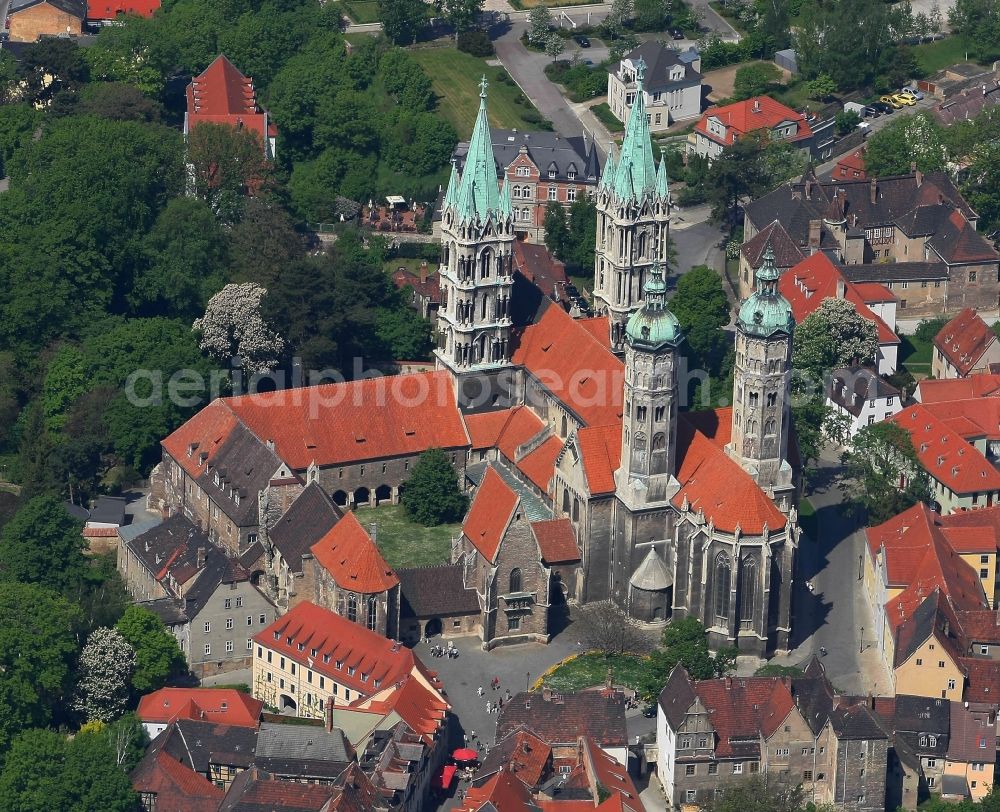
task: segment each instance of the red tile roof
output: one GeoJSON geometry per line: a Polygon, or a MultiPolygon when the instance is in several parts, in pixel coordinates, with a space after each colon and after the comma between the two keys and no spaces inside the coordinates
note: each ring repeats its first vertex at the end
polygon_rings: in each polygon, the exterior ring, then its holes
{"type": "Polygon", "coordinates": [[[205,471],[207,466],[239,421],[225,399],[216,399],[173,432],[162,441],[161,445],[173,459],[177,461],[187,474],[194,478],[201,476],[205,471]]]}
{"type": "Polygon", "coordinates": [[[556,461],[564,445],[563,441],[555,436],[550,436],[541,444],[516,462],[516,467],[540,490],[544,493],[548,493],[556,461]]]}
{"type": "Polygon", "coordinates": [[[879,283],[873,282],[856,282],[852,284],[855,290],[866,304],[884,303],[897,301],[897,297],[885,286],[879,283]]]}
{"type": "Polygon", "coordinates": [[[132,14],[144,17],[152,17],[154,13],[160,6],[160,0],[88,0],[87,9],[87,20],[113,20],[120,15],[132,14]]]}
{"type": "Polygon", "coordinates": [[[256,133],[261,139],[262,146],[268,137],[276,135],[273,125],[269,123],[267,113],[258,106],[252,79],[241,73],[224,55],[220,55],[203,73],[193,79],[187,88],[187,125],[189,130],[200,123],[226,124],[243,127],[256,133]]]}
{"type": "Polygon", "coordinates": [[[399,584],[399,580],[392,568],[388,565],[369,535],[360,524],[353,512],[347,512],[310,550],[319,564],[330,573],[334,580],[342,589],[367,594],[378,593],[391,589],[399,584]]]}
{"type": "Polygon", "coordinates": [[[541,557],[547,564],[561,563],[579,561],[581,557],[572,523],[567,517],[542,521],[532,522],[531,527],[539,546],[541,557]]]}
{"type": "Polygon", "coordinates": [[[759,96],[708,110],[704,113],[695,126],[696,132],[713,141],[727,146],[746,134],[760,130],[770,130],[784,122],[796,122],[798,126],[796,136],[784,140],[792,142],[812,137],[812,130],[804,116],[767,96],[759,96]],[[709,118],[717,118],[725,127],[725,136],[721,137],[709,131],[708,122],[709,118]]]}
{"type": "Polygon", "coordinates": [[[592,738],[582,738],[583,750],[592,770],[596,783],[619,798],[628,808],[639,812],[643,812],[644,808],[637,789],[628,773],[627,768],[601,749],[592,738]]]}
{"type": "Polygon", "coordinates": [[[762,535],[765,525],[771,533],[785,527],[786,518],[748,473],[742,470],[723,450],[731,435],[731,408],[706,412],[682,414],[678,422],[677,478],[682,486],[671,502],[680,507],[687,503],[691,509],[704,511],[705,517],[721,530],[732,533],[738,526],[745,535],[762,535]]]}
{"type": "Polygon", "coordinates": [[[1000,438],[1000,399],[992,398],[968,398],[963,400],[925,404],[925,408],[932,414],[948,423],[951,428],[966,438],[983,438],[996,439],[1000,438]]]}
{"type": "Polygon", "coordinates": [[[424,679],[429,679],[436,683],[434,687],[430,687],[415,674],[410,674],[398,682],[371,697],[358,700],[351,705],[352,709],[384,716],[394,712],[417,734],[429,745],[437,732],[445,722],[447,712],[451,706],[436,689],[440,681],[422,672],[424,679]]]}
{"type": "Polygon", "coordinates": [[[964,700],[973,703],[983,703],[995,706],[999,703],[998,696],[1000,692],[1000,661],[974,658],[962,658],[961,667],[966,671],[967,682],[963,696],[964,700]]]}
{"type": "Polygon", "coordinates": [[[969,494],[1000,490],[1000,474],[975,446],[967,442],[943,420],[936,416],[929,408],[919,404],[906,407],[890,419],[908,431],[920,462],[929,475],[957,494],[969,494]]]}
{"type": "Polygon", "coordinates": [[[549,304],[540,318],[521,332],[512,360],[526,369],[588,426],[607,425],[621,420],[624,377],[624,365],[593,334],[558,307],[549,304]]]}
{"type": "Polygon", "coordinates": [[[466,448],[469,442],[455,399],[450,373],[444,371],[375,378],[231,398],[224,402],[261,441],[274,440],[277,455],[294,469],[303,470],[314,460],[320,466],[390,457],[419,454],[430,448],[466,448]]]}
{"type": "Polygon", "coordinates": [[[145,756],[129,777],[136,792],[155,793],[157,812],[217,812],[226,792],[212,783],[206,778],[173,758],[161,750],[157,750],[145,756]]]}
{"type": "Polygon", "coordinates": [[[996,553],[998,540],[994,529],[985,526],[977,527],[943,527],[942,530],[951,547],[960,554],[989,553],[996,553]]]}
{"type": "Polygon", "coordinates": [[[477,812],[489,804],[495,812],[522,812],[532,807],[532,797],[527,787],[511,772],[504,770],[491,777],[480,787],[471,786],[468,790],[465,798],[456,808],[456,812],[477,812]]]}
{"type": "Polygon", "coordinates": [[[168,724],[178,719],[188,719],[198,721],[209,721],[220,724],[257,728],[264,703],[236,689],[214,688],[175,688],[167,687],[141,697],[136,714],[145,723],[161,723],[168,724]]]}
{"type": "Polygon", "coordinates": [[[566,287],[569,281],[564,264],[553,256],[544,245],[528,243],[518,240],[514,244],[514,261],[517,269],[525,279],[532,283],[547,297],[558,302],[568,301],[566,287]]]}
{"type": "Polygon", "coordinates": [[[517,458],[517,449],[539,434],[545,427],[545,423],[525,406],[517,406],[512,408],[498,411],[467,415],[464,417],[473,449],[498,448],[509,461],[515,462],[517,458]]]}
{"type": "Polygon", "coordinates": [[[781,677],[751,677],[747,678],[724,678],[698,681],[693,683],[695,691],[702,703],[711,715],[711,721],[717,735],[716,750],[717,754],[724,757],[734,755],[733,740],[752,741],[752,746],[757,748],[760,735],[768,739],[782,724],[795,705],[789,688],[781,677]]]}
{"type": "Polygon", "coordinates": [[[867,300],[854,283],[848,282],[840,271],[824,253],[817,252],[798,263],[783,274],[779,281],[779,290],[791,305],[796,323],[800,323],[820,306],[826,298],[844,298],[852,303],[859,315],[875,323],[878,330],[879,344],[899,344],[899,339],[883,320],[868,308],[866,301],[880,301],[879,299],[867,300]]]}
{"type": "Polygon", "coordinates": [[[973,308],[966,308],[944,326],[935,337],[933,341],[934,347],[942,353],[951,365],[957,369],[960,375],[965,376],[973,369],[987,350],[998,339],[991,329],[973,308]]]}
{"type": "Polygon", "coordinates": [[[614,472],[620,467],[621,443],[621,423],[604,426],[582,428],[577,433],[577,439],[583,463],[583,468],[591,495],[599,495],[615,492],[614,472]]]}
{"type": "Polygon", "coordinates": [[[517,496],[492,466],[488,466],[473,500],[463,525],[463,533],[488,562],[493,562],[504,534],[513,517],[519,501],[517,496]]]}
{"type": "Polygon", "coordinates": [[[959,379],[925,379],[918,384],[919,401],[926,405],[944,401],[956,401],[968,399],[994,397],[1000,396],[1000,374],[978,373],[959,379]]]}
{"type": "Polygon", "coordinates": [[[842,178],[866,179],[865,147],[861,147],[853,152],[840,158],[837,162],[832,175],[833,179],[842,178]]]}
{"type": "Polygon", "coordinates": [[[602,345],[611,352],[610,333],[609,323],[607,316],[595,316],[593,317],[577,319],[577,323],[591,334],[602,345]]]}
{"type": "Polygon", "coordinates": [[[411,650],[311,602],[301,603],[254,636],[255,642],[312,669],[365,696],[370,696],[380,689],[405,677],[416,668],[416,659],[411,650]],[[354,668],[354,674],[350,676],[348,668],[354,668]]]}
{"type": "Polygon", "coordinates": [[[1000,615],[997,610],[988,608],[958,612],[959,622],[967,640],[971,643],[1000,644],[1000,615]]]}
{"type": "Polygon", "coordinates": [[[397,288],[411,287],[416,293],[432,302],[440,302],[440,282],[437,268],[426,271],[415,272],[401,266],[393,273],[392,278],[397,288]]]}

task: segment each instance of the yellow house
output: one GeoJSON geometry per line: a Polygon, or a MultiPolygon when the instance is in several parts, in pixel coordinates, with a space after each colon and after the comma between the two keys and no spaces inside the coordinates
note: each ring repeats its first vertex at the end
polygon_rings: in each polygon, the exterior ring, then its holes
{"type": "Polygon", "coordinates": [[[993,783],[995,764],[995,714],[983,708],[967,707],[962,703],[952,702],[950,708],[950,733],[948,750],[944,768],[944,775],[964,779],[968,794],[975,801],[981,800],[989,791],[993,783]]]}
{"type": "Polygon", "coordinates": [[[935,591],[923,601],[913,613],[897,627],[895,635],[894,678],[896,693],[947,699],[960,702],[963,695],[965,676],[959,661],[961,654],[941,591],[935,591]]]}

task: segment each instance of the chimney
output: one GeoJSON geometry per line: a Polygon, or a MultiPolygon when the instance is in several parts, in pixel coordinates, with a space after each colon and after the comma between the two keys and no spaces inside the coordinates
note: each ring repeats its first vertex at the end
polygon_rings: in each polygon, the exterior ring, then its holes
{"type": "Polygon", "coordinates": [[[324,725],[325,729],[328,733],[333,731],[334,725],[333,723],[334,719],[334,708],[335,704],[332,697],[328,701],[324,716],[324,725]]]}
{"type": "Polygon", "coordinates": [[[426,282],[428,274],[428,264],[426,260],[422,260],[419,271],[419,276],[421,283],[426,282]]]}
{"type": "Polygon", "coordinates": [[[877,179],[872,178],[870,182],[870,202],[874,205],[877,201],[877,179]]]}
{"type": "Polygon", "coordinates": [[[820,219],[809,220],[809,231],[808,244],[810,248],[819,250],[821,241],[821,231],[822,223],[820,219]]]}
{"type": "Polygon", "coordinates": [[[868,705],[871,710],[875,710],[875,698],[873,693],[869,691],[868,696],[868,705]]]}
{"type": "Polygon", "coordinates": [[[273,452],[275,451],[275,442],[273,439],[269,439],[266,441],[266,445],[269,450],[273,452]]]}
{"type": "Polygon", "coordinates": [[[812,182],[811,178],[807,178],[804,184],[804,194],[806,199],[809,200],[811,199],[812,182]]]}
{"type": "Polygon", "coordinates": [[[846,284],[844,278],[838,278],[836,288],[836,299],[844,299],[846,292],[846,284]]]}
{"type": "Polygon", "coordinates": [[[915,172],[915,177],[916,187],[919,188],[922,184],[923,178],[923,174],[918,168],[915,172]]]}
{"type": "Polygon", "coordinates": [[[917,169],[917,164],[915,161],[911,161],[910,166],[910,172],[912,173],[916,173],[917,169]]]}
{"type": "Polygon", "coordinates": [[[199,570],[203,569],[205,565],[206,548],[202,546],[197,548],[196,568],[199,570]]]}
{"type": "Polygon", "coordinates": [[[759,97],[754,99],[753,112],[758,113],[761,111],[761,105],[759,97]]]}
{"type": "Polygon", "coordinates": [[[550,702],[552,698],[552,693],[551,688],[547,687],[543,687],[542,697],[545,702],[550,702]]]}
{"type": "Polygon", "coordinates": [[[369,525],[369,535],[374,543],[377,539],[377,531],[378,525],[374,522],[369,525]]]}

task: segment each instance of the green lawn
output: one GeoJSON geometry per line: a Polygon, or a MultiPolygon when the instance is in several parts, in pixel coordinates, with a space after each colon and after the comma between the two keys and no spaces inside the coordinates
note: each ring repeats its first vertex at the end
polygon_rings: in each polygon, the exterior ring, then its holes
{"type": "Polygon", "coordinates": [[[488,66],[484,60],[459,51],[452,47],[414,48],[409,53],[424,69],[432,80],[434,89],[439,98],[439,110],[456,128],[461,138],[466,139],[470,136],[479,107],[480,79],[484,73],[489,83],[489,122],[495,127],[525,130],[537,130],[540,117],[526,98],[520,105],[514,99],[523,97],[516,84],[500,82],[496,78],[503,68],[488,66]],[[525,113],[536,118],[534,124],[524,117],[525,113]]]}
{"type": "Polygon", "coordinates": [[[968,44],[965,38],[961,36],[952,36],[935,42],[918,45],[913,47],[913,53],[920,68],[928,75],[954,64],[968,61],[967,56],[968,44]]]}
{"type": "Polygon", "coordinates": [[[377,22],[379,18],[378,13],[378,4],[377,0],[341,0],[341,6],[349,17],[356,23],[361,24],[377,22]]]}
{"type": "Polygon", "coordinates": [[[608,103],[604,102],[594,106],[590,109],[601,123],[605,125],[612,134],[623,130],[625,125],[618,119],[610,109],[608,103]]]}
{"type": "Polygon", "coordinates": [[[906,370],[915,378],[925,377],[929,375],[931,370],[932,346],[931,341],[922,341],[911,335],[900,335],[901,344],[899,350],[899,367],[906,370]]]}
{"type": "Polygon", "coordinates": [[[409,520],[402,505],[383,505],[375,508],[357,508],[355,517],[367,530],[372,523],[377,523],[376,544],[388,563],[394,568],[421,566],[450,562],[451,539],[460,532],[460,524],[443,525],[435,527],[425,527],[409,520]]]}
{"type": "Polygon", "coordinates": [[[639,676],[646,666],[645,658],[634,655],[617,655],[610,657],[595,652],[582,654],[562,663],[538,679],[535,684],[535,689],[540,689],[544,685],[561,692],[572,692],[605,683],[609,666],[612,668],[614,684],[637,688],[639,676]]]}
{"type": "Polygon", "coordinates": [[[514,8],[520,10],[528,9],[543,5],[549,8],[561,6],[577,5],[594,4],[602,2],[602,0],[510,0],[510,5],[514,8]]]}

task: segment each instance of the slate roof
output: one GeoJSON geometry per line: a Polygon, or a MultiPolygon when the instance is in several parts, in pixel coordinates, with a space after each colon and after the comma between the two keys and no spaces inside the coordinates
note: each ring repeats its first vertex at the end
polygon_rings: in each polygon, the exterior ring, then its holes
{"type": "Polygon", "coordinates": [[[257,728],[181,719],[173,722],[154,739],[165,753],[203,775],[208,775],[210,763],[248,768],[253,762],[258,733],[257,728]]]}
{"type": "Polygon", "coordinates": [[[959,211],[953,210],[941,222],[940,226],[927,243],[941,259],[950,264],[958,264],[993,263],[997,261],[998,255],[991,242],[984,238],[963,216],[959,211]]]}
{"type": "Polygon", "coordinates": [[[947,323],[933,339],[934,347],[945,356],[949,363],[957,369],[960,376],[968,375],[992,344],[997,341],[997,336],[973,308],[966,308],[947,323]]]}
{"type": "Polygon", "coordinates": [[[588,690],[574,693],[554,694],[547,702],[540,693],[518,693],[502,706],[497,723],[496,740],[503,739],[514,730],[523,726],[551,746],[575,742],[578,736],[593,738],[601,747],[621,747],[627,744],[624,696],[617,692],[610,694],[603,690],[588,690]]]}
{"type": "Polygon", "coordinates": [[[178,719],[202,721],[210,720],[215,723],[256,728],[259,723],[263,702],[235,689],[219,688],[187,688],[165,687],[144,696],[140,700],[136,713],[140,720],[149,723],[169,723],[178,719]]]}
{"type": "Polygon", "coordinates": [[[328,781],[342,774],[354,757],[353,751],[342,730],[334,728],[331,732],[320,726],[269,723],[265,722],[261,725],[257,740],[255,763],[261,769],[279,776],[328,781]]]}
{"type": "Polygon", "coordinates": [[[329,784],[302,783],[295,781],[278,780],[259,770],[246,770],[235,777],[223,802],[218,808],[219,812],[308,812],[320,812],[327,809],[326,804],[342,791],[339,787],[329,784]]]}
{"type": "Polygon", "coordinates": [[[412,568],[401,568],[397,573],[401,586],[401,616],[406,617],[427,618],[443,616],[478,614],[480,609],[475,589],[465,589],[462,564],[452,564],[412,568]]]}
{"type": "MultiPolygon", "coordinates": [[[[676,50],[666,47],[651,39],[641,44],[623,57],[622,61],[628,61],[633,64],[641,58],[647,66],[643,84],[647,93],[652,93],[685,88],[701,84],[702,75],[685,60],[681,59],[681,54],[676,50]],[[679,80],[670,80],[670,68],[680,64],[685,70],[683,78],[679,80]]],[[[617,75],[621,68],[620,64],[608,72],[617,75]]]]}
{"type": "Polygon", "coordinates": [[[311,551],[317,563],[328,572],[341,589],[367,594],[380,593],[391,589],[399,584],[398,577],[382,556],[369,534],[361,525],[353,512],[349,512],[312,547],[311,551]]]}
{"type": "Polygon", "coordinates": [[[341,513],[318,483],[312,481],[303,490],[288,509],[268,531],[270,540],[279,551],[292,572],[299,573],[303,571],[302,556],[308,554],[311,547],[327,534],[340,520],[341,513]]]}
{"type": "Polygon", "coordinates": [[[994,106],[1000,103],[1000,82],[995,78],[990,81],[964,90],[960,93],[938,103],[932,109],[932,114],[939,123],[945,126],[950,126],[957,122],[970,120],[974,118],[986,108],[994,106]]]}
{"type": "Polygon", "coordinates": [[[242,424],[236,424],[221,443],[215,453],[205,466],[198,479],[199,485],[220,507],[238,527],[259,525],[258,512],[258,496],[281,466],[282,462],[273,451],[242,424]],[[235,493],[239,493],[239,504],[234,497],[235,493]],[[220,482],[214,482],[217,474],[220,482]]]}
{"type": "Polygon", "coordinates": [[[36,5],[45,2],[57,9],[80,19],[84,19],[86,15],[86,0],[12,0],[7,14],[12,15],[36,5]]]}
{"type": "MultiPolygon", "coordinates": [[[[539,168],[542,178],[547,180],[549,168],[555,168],[557,180],[567,181],[570,168],[576,168],[576,182],[582,184],[594,184],[600,178],[601,170],[600,160],[593,142],[588,145],[585,139],[579,136],[567,137],[555,132],[506,130],[497,128],[490,128],[490,138],[492,142],[494,162],[498,179],[503,177],[506,169],[518,157],[521,146],[526,147],[530,160],[539,168]]],[[[469,147],[469,142],[460,142],[456,147],[452,157],[457,160],[459,171],[464,167],[469,147]]]]}
{"type": "Polygon", "coordinates": [[[567,518],[558,518],[543,521],[532,522],[530,526],[538,544],[542,560],[547,564],[565,563],[579,561],[581,556],[572,522],[567,518]]]}
{"type": "Polygon", "coordinates": [[[928,261],[924,262],[865,263],[838,266],[841,273],[850,282],[889,282],[902,281],[943,280],[948,278],[948,269],[946,263],[928,261]]]}
{"type": "Polygon", "coordinates": [[[127,500],[123,497],[100,496],[90,512],[88,519],[91,522],[119,525],[125,524],[125,512],[127,500]]]}
{"type": "Polygon", "coordinates": [[[226,793],[203,776],[174,759],[154,743],[129,776],[133,789],[137,792],[156,793],[156,809],[162,812],[217,812],[226,793]]]}
{"type": "Polygon", "coordinates": [[[861,367],[851,367],[834,370],[831,374],[830,382],[827,394],[829,399],[856,417],[860,415],[867,401],[889,397],[900,397],[900,391],[883,379],[873,370],[861,367]]]}
{"type": "Polygon", "coordinates": [[[756,269],[762,267],[764,250],[770,245],[774,255],[774,265],[779,269],[785,269],[790,268],[805,258],[806,254],[802,248],[790,237],[787,231],[779,221],[776,220],[768,224],[749,240],[743,243],[740,250],[751,268],[756,269]]]}
{"type": "Polygon", "coordinates": [[[962,703],[954,702],[950,704],[950,720],[947,756],[950,761],[971,762],[992,761],[994,757],[996,736],[995,725],[990,724],[990,712],[965,707],[962,703]]]}
{"type": "Polygon", "coordinates": [[[694,688],[694,684],[683,665],[676,665],[671,671],[667,681],[658,698],[658,703],[671,727],[676,731],[683,722],[688,711],[698,698],[694,688]]]}

